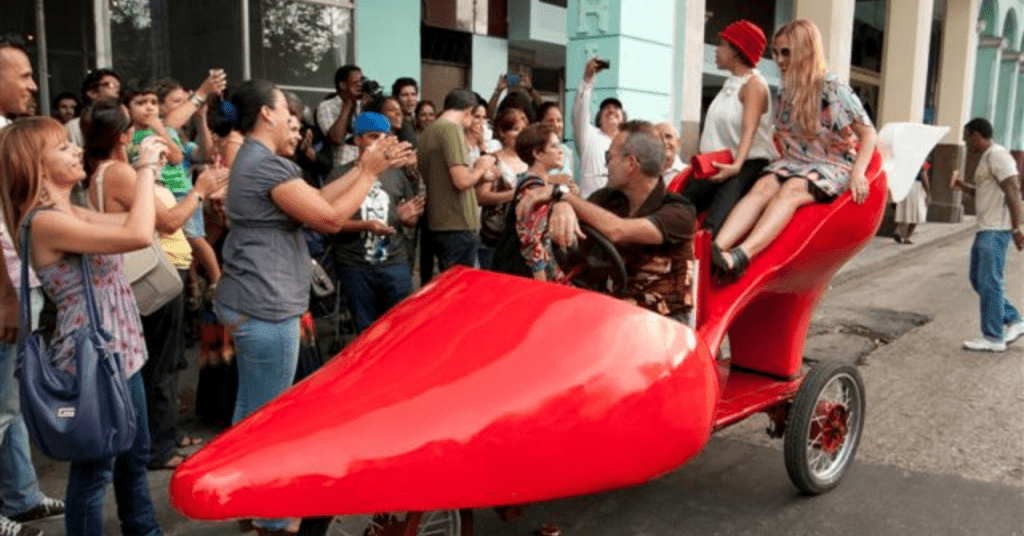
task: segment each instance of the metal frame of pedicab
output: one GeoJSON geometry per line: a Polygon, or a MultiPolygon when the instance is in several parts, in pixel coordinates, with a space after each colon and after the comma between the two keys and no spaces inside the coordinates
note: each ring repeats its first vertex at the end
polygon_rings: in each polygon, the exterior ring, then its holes
{"type": "MultiPolygon", "coordinates": [[[[206,445],[177,469],[170,485],[173,505],[192,518],[302,517],[394,511],[417,512],[535,502],[635,485],[675,469],[701,451],[712,433],[762,411],[771,418],[770,435],[785,437],[784,456],[790,478],[803,493],[821,493],[838,485],[856,451],[864,424],[864,389],[858,371],[850,364],[823,361],[804,373],[802,352],[811,316],[833,274],[873,237],[881,221],[887,197],[886,178],[876,153],[868,170],[870,192],[864,204],[856,205],[846,193],[832,203],[803,206],[776,240],[752,261],[744,277],[723,286],[711,281],[708,234],[700,230],[693,241],[699,264],[697,330],[590,291],[464,269],[451,270],[387,314],[324,368],[206,445]],[[579,350],[579,344],[537,326],[565,322],[602,338],[587,342],[599,350],[584,361],[559,357],[579,350]],[[516,327],[508,340],[486,320],[507,306],[506,321],[516,327]],[[429,333],[429,357],[401,345],[429,333]],[[464,332],[447,332],[436,315],[453,316],[453,325],[472,324],[464,332]],[[429,376],[416,381],[402,376],[401,361],[429,376]],[[479,291],[497,282],[510,295],[481,297],[479,291]],[[730,335],[731,360],[715,359],[726,333],[730,335]],[[498,357],[466,355],[467,344],[498,357]],[[374,381],[380,388],[365,396],[358,388],[374,381]],[[429,421],[445,411],[452,421],[429,421]],[[296,451],[309,458],[295,461],[296,451]]],[[[415,534],[422,514],[412,514],[396,533],[415,534]]]]}

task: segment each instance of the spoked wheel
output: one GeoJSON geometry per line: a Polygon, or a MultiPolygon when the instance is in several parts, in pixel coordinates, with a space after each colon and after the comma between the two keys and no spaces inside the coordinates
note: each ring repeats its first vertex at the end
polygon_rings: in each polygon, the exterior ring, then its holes
{"type": "Polygon", "coordinates": [[[806,494],[820,494],[836,487],[844,475],[855,455],[862,433],[865,409],[864,385],[858,370],[852,365],[835,361],[828,361],[817,364],[804,379],[791,408],[784,440],[784,455],[787,472],[796,487],[806,494]]]}
{"type": "Polygon", "coordinates": [[[326,532],[326,536],[404,536],[405,521],[409,520],[409,516],[421,516],[418,522],[418,526],[415,532],[416,536],[461,536],[461,522],[458,510],[442,510],[418,514],[370,516],[334,516],[326,532]]]}

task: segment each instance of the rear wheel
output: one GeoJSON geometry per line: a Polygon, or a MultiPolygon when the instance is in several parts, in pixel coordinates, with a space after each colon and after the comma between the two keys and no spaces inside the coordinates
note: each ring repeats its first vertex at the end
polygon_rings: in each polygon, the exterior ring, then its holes
{"type": "MultiPolygon", "coordinates": [[[[402,514],[395,516],[335,516],[331,521],[326,532],[326,536],[382,536],[392,534],[397,525],[402,523],[408,518],[402,514]]],[[[423,513],[416,532],[416,536],[461,536],[461,522],[458,510],[440,510],[423,513]]]]}
{"type": "Polygon", "coordinates": [[[791,408],[784,440],[784,454],[787,471],[794,485],[804,493],[819,494],[836,488],[853,459],[860,440],[864,422],[865,402],[863,381],[855,366],[837,361],[825,361],[813,367],[802,383],[791,408]]]}

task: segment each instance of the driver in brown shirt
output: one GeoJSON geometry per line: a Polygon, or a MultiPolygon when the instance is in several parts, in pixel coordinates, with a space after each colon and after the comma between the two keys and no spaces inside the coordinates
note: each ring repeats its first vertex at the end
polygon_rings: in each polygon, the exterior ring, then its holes
{"type": "Polygon", "coordinates": [[[682,196],[667,192],[661,174],[665,159],[664,146],[651,124],[643,121],[630,121],[622,124],[607,153],[608,184],[585,200],[561,185],[550,185],[525,192],[517,207],[517,213],[526,214],[538,202],[552,201],[548,225],[552,243],[568,248],[578,237],[584,238],[578,223],[584,222],[606,236],[615,246],[626,266],[628,276],[625,293],[620,297],[660,314],[687,321],[693,309],[694,257],[692,242],[696,215],[693,205],[682,196]]]}

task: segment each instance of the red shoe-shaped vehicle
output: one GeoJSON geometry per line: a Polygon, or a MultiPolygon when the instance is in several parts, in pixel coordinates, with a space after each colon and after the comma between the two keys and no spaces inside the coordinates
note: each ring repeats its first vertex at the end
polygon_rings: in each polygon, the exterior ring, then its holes
{"type": "Polygon", "coordinates": [[[886,204],[886,177],[877,153],[868,172],[870,191],[865,204],[855,204],[847,193],[832,203],[802,207],[785,230],[750,266],[740,281],[722,287],[709,279],[709,237],[700,231],[695,241],[699,265],[697,329],[593,291],[469,269],[451,269],[386,314],[323,368],[205,446],[177,469],[170,486],[174,506],[187,516],[200,519],[325,516],[396,511],[421,512],[519,504],[603,491],[643,483],[681,466],[703,449],[714,431],[762,411],[771,415],[770,433],[784,435],[786,467],[796,487],[809,494],[836,487],[854,456],[864,424],[864,390],[858,371],[848,364],[822,362],[804,373],[802,355],[808,325],[816,305],[834,273],[874,236],[886,204]],[[731,361],[715,357],[726,333],[730,336],[731,361]]]}

